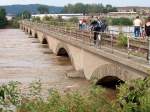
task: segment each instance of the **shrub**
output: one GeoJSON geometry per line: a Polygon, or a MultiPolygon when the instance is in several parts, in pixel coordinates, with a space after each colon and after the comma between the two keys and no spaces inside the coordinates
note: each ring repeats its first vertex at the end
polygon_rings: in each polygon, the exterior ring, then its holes
{"type": "Polygon", "coordinates": [[[55,19],[51,16],[45,16],[43,19],[43,21],[53,21],[55,19]]]}
{"type": "Polygon", "coordinates": [[[119,89],[119,93],[117,99],[118,105],[119,103],[118,109],[122,111],[120,112],[149,112],[150,110],[150,104],[149,106],[150,102],[150,78],[148,78],[144,80],[141,79],[128,82],[127,82],[123,85],[122,85],[117,89],[119,89]]]}
{"type": "Polygon", "coordinates": [[[12,20],[8,22],[8,26],[14,28],[19,28],[19,20],[16,18],[12,19],[12,20]]]}
{"type": "Polygon", "coordinates": [[[77,17],[73,17],[68,20],[69,22],[78,23],[78,21],[79,21],[77,17]]]}
{"type": "Polygon", "coordinates": [[[110,102],[105,98],[103,94],[104,94],[104,90],[98,87],[93,87],[95,88],[90,89],[90,91],[88,94],[84,95],[82,95],[78,92],[70,92],[63,95],[61,94],[57,91],[53,89],[51,89],[49,93],[49,97],[45,100],[36,100],[38,99],[32,100],[28,100],[28,102],[23,103],[21,107],[19,112],[22,112],[22,110],[29,112],[105,112],[113,112],[113,109],[110,102]]]}
{"type": "Polygon", "coordinates": [[[0,107],[3,107],[1,108],[2,112],[4,111],[2,110],[6,110],[6,112],[10,109],[10,106],[16,106],[20,105],[22,98],[20,93],[20,89],[18,88],[18,84],[21,84],[18,82],[10,81],[12,82],[7,83],[9,84],[4,84],[1,86],[0,87],[0,107]]]}
{"type": "Polygon", "coordinates": [[[34,22],[40,22],[41,21],[40,17],[33,17],[32,20],[34,22]]]}
{"type": "MultiPolygon", "coordinates": [[[[17,112],[150,112],[150,78],[147,78],[143,80],[141,79],[125,82],[125,84],[124,84],[119,87],[117,87],[118,91],[117,97],[115,101],[112,102],[105,97],[105,89],[96,86],[92,86],[86,94],[82,94],[78,92],[69,92],[64,94],[60,94],[57,90],[53,89],[50,89],[48,98],[42,98],[40,94],[41,92],[41,83],[42,82],[38,81],[31,83],[31,87],[30,85],[31,91],[29,92],[33,93],[33,94],[29,94],[29,96],[30,97],[26,96],[21,97],[22,95],[17,88],[18,88],[18,83],[16,82],[11,82],[7,85],[4,85],[0,86],[0,100],[1,105],[7,104],[12,104],[17,106],[17,112]],[[5,94],[6,98],[4,102],[3,98],[3,95],[5,94]],[[35,93],[36,97],[32,98],[35,93]],[[22,100],[20,104],[20,99],[22,100]],[[4,94],[3,93],[2,91],[4,91],[4,94]]],[[[1,108],[0,111],[4,112],[1,108]]]]}
{"type": "Polygon", "coordinates": [[[117,45],[121,47],[126,47],[127,45],[127,39],[129,38],[122,33],[119,33],[119,36],[117,38],[117,45]]]}

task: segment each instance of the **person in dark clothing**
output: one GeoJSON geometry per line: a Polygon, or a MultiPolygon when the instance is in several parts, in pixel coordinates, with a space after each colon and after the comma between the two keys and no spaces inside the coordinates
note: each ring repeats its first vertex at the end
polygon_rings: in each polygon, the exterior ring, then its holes
{"type": "Polygon", "coordinates": [[[92,31],[94,32],[94,44],[96,44],[97,39],[100,32],[102,32],[106,31],[107,27],[106,21],[104,20],[103,20],[97,18],[97,20],[92,21],[90,25],[91,27],[92,25],[91,30],[92,31]]]}
{"type": "Polygon", "coordinates": [[[98,20],[93,20],[90,25],[91,27],[91,31],[95,32],[94,33],[94,44],[96,44],[97,36],[97,31],[96,33],[97,29],[98,20]]]}
{"type": "MultiPolygon", "coordinates": [[[[147,37],[148,37],[148,41],[150,41],[149,39],[150,39],[150,17],[148,17],[147,21],[146,21],[146,23],[145,23],[145,32],[147,37]]],[[[150,55],[150,51],[149,52],[150,48],[149,49],[147,53],[147,60],[150,60],[149,57],[150,57],[149,55],[150,55]]],[[[150,47],[150,45],[149,46],[150,47]]],[[[150,43],[149,44],[150,44],[150,43]]],[[[150,62],[149,63],[150,63],[150,62]]]]}
{"type": "Polygon", "coordinates": [[[105,32],[107,29],[108,25],[105,19],[102,19],[101,30],[103,32],[105,32]]]}
{"type": "Polygon", "coordinates": [[[150,18],[149,16],[145,24],[145,30],[146,36],[150,37],[150,18]]]}

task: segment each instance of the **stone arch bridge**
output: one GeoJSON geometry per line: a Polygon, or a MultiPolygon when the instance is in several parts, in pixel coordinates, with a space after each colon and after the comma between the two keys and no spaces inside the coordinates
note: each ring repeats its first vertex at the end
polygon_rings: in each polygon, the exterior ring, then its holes
{"type": "Polygon", "coordinates": [[[20,22],[20,28],[33,37],[38,38],[39,41],[43,44],[48,44],[49,48],[57,55],[68,55],[76,71],[80,71],[84,73],[84,77],[89,80],[95,79],[96,81],[101,80],[108,77],[116,77],[123,81],[140,78],[143,78],[149,76],[150,72],[150,67],[149,65],[144,63],[144,64],[134,60],[130,59],[129,59],[125,56],[121,56],[107,52],[101,49],[98,49],[83,42],[73,38],[71,38],[71,35],[67,35],[63,34],[63,36],[59,31],[55,32],[50,29],[49,28],[38,23],[34,24],[30,22],[27,22],[23,21],[25,22],[20,22]]]}

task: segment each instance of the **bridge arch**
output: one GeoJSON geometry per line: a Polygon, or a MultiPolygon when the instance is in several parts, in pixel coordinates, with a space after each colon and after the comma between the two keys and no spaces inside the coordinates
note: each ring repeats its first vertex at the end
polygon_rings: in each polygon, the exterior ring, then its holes
{"type": "Polygon", "coordinates": [[[26,32],[26,27],[24,27],[24,31],[26,32]]]}
{"type": "Polygon", "coordinates": [[[26,33],[28,33],[28,28],[26,28],[26,33]]]}
{"type": "Polygon", "coordinates": [[[118,86],[123,83],[125,82],[123,81],[117,77],[115,76],[106,76],[101,79],[97,80],[96,85],[100,85],[108,88],[116,89],[116,86],[118,86]]]}
{"type": "Polygon", "coordinates": [[[30,33],[28,34],[32,35],[32,30],[30,28],[30,33]]]}
{"type": "Polygon", "coordinates": [[[37,31],[36,33],[35,31],[34,38],[38,38],[38,36],[37,31]]]}
{"type": "Polygon", "coordinates": [[[72,54],[68,46],[62,43],[59,43],[56,48],[56,55],[59,56],[64,56],[69,58],[71,62],[75,69],[74,60],[72,54]]]}
{"type": "Polygon", "coordinates": [[[47,36],[46,38],[44,35],[42,42],[42,44],[48,44],[47,36]]]}
{"type": "Polygon", "coordinates": [[[106,65],[102,65],[94,70],[93,74],[92,72],[91,80],[95,81],[93,82],[99,85],[100,84],[106,84],[103,86],[107,85],[105,86],[118,85],[120,83],[122,83],[127,80],[128,71],[127,71],[118,65],[114,64],[104,64],[106,65]]]}

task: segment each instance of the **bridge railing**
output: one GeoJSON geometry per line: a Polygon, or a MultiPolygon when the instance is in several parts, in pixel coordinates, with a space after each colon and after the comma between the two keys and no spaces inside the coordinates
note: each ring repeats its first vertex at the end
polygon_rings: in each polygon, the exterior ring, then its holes
{"type": "Polygon", "coordinates": [[[44,23],[40,23],[26,22],[26,24],[33,26],[35,27],[33,28],[39,28],[40,25],[40,29],[47,29],[53,33],[55,33],[61,35],[61,36],[66,38],[67,37],[70,39],[74,39],[74,40],[83,42],[83,43],[94,47],[98,49],[102,49],[108,52],[112,53],[116,53],[120,55],[122,55],[127,54],[127,58],[131,58],[136,57],[144,58],[145,60],[148,59],[148,43],[147,39],[143,40],[139,40],[131,38],[129,34],[129,32],[121,32],[123,33],[118,32],[117,30],[116,33],[120,33],[119,35],[118,35],[114,33],[115,31],[111,31],[111,30],[103,32],[98,32],[87,30],[80,30],[74,27],[60,26],[44,23]],[[94,39],[95,36],[98,39],[94,39]]]}

